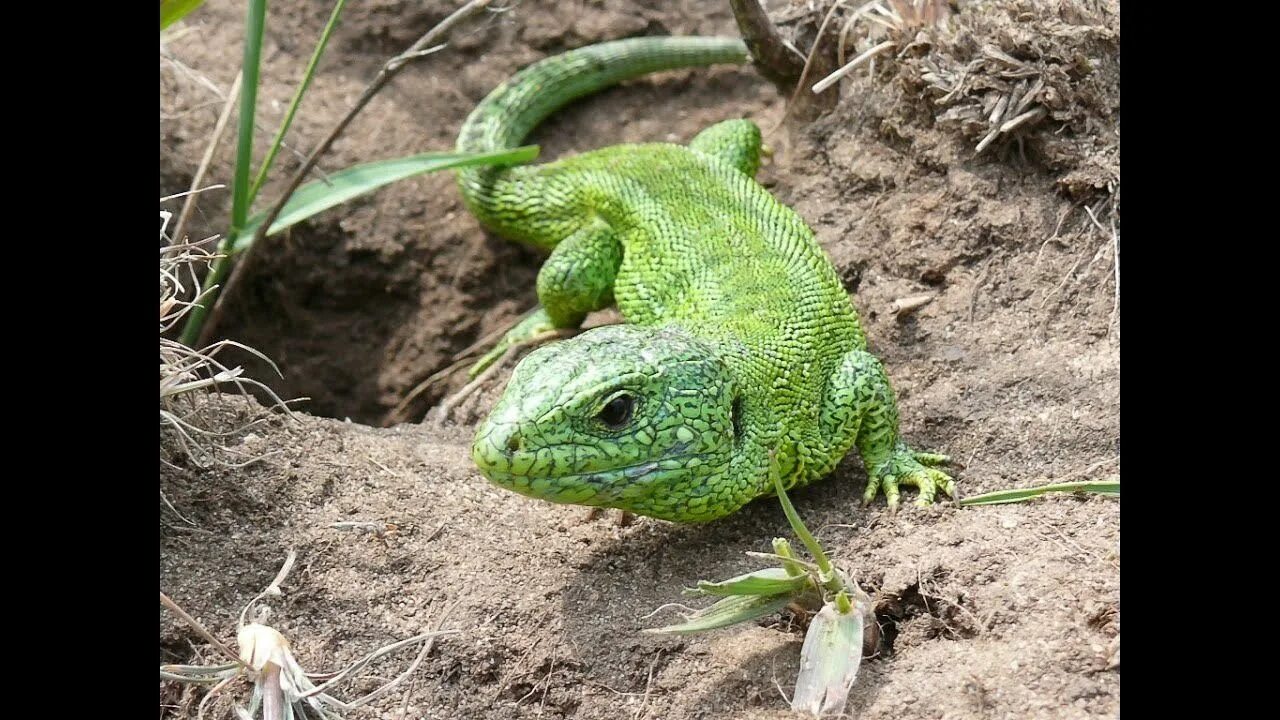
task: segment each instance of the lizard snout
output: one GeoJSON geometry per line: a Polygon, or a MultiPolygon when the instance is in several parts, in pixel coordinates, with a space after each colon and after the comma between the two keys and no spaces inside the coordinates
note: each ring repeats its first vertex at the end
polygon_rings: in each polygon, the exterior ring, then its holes
{"type": "MultiPolygon", "coordinates": [[[[496,471],[501,474],[526,472],[533,458],[524,456],[525,444],[524,437],[518,424],[508,423],[485,422],[476,435],[472,448],[472,458],[482,471],[496,471]]],[[[493,474],[486,472],[492,478],[493,474]]]]}
{"type": "Polygon", "coordinates": [[[493,440],[495,446],[505,449],[506,453],[511,454],[518,452],[524,449],[524,445],[523,438],[518,428],[513,428],[508,431],[501,434],[493,440]]]}

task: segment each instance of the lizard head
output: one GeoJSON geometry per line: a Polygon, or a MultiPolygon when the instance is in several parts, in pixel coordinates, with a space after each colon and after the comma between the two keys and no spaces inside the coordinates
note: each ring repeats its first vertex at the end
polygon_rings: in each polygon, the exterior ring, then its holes
{"type": "Polygon", "coordinates": [[[525,495],[554,502],[618,508],[658,518],[688,522],[714,519],[741,506],[743,488],[732,487],[729,465],[739,439],[737,428],[741,409],[735,386],[725,365],[708,346],[679,329],[615,325],[590,330],[574,338],[540,348],[521,361],[497,405],[477,430],[471,456],[483,474],[496,484],[525,495]]]}

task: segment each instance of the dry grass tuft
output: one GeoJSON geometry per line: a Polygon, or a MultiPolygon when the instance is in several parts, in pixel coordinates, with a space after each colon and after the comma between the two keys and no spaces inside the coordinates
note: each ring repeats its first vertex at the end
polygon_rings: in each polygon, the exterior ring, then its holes
{"type": "Polygon", "coordinates": [[[1119,48],[1118,19],[1111,4],[1070,0],[994,0],[951,3],[934,0],[877,0],[856,5],[839,0],[845,7],[839,41],[841,68],[813,86],[813,92],[823,92],[858,69],[866,67],[869,77],[898,86],[900,103],[920,106],[921,123],[951,129],[980,155],[1011,146],[1025,159],[1027,139],[1037,140],[1038,162],[1053,169],[1070,171],[1059,184],[1076,196],[1104,190],[1118,181],[1118,136],[1113,127],[1095,126],[1098,118],[1118,117],[1119,48]],[[1090,158],[1087,167],[1080,167],[1079,158],[1090,158]]]}
{"type": "Polygon", "coordinates": [[[256,350],[230,340],[219,341],[201,349],[193,349],[165,335],[178,326],[189,312],[207,297],[210,289],[201,287],[199,267],[207,265],[217,257],[206,249],[207,242],[173,241],[166,232],[173,213],[162,210],[160,234],[160,291],[159,295],[160,339],[160,423],[163,436],[173,441],[161,444],[161,461],[172,466],[177,453],[199,468],[220,467],[240,467],[262,459],[268,455],[251,455],[229,445],[224,440],[268,419],[270,412],[259,413],[238,426],[222,428],[204,412],[208,405],[200,401],[207,395],[232,385],[239,394],[249,394],[251,388],[257,388],[271,400],[269,410],[278,410],[288,417],[292,414],[287,405],[265,384],[243,376],[243,367],[230,367],[218,359],[219,354],[229,348],[238,348],[264,360],[280,373],[272,362],[256,350]]]}
{"type": "Polygon", "coordinates": [[[290,720],[294,718],[320,717],[324,720],[342,720],[343,714],[362,708],[392,692],[415,673],[434,647],[436,638],[461,632],[442,628],[453,606],[446,607],[439,615],[435,628],[406,639],[382,646],[335,673],[308,673],[297,660],[287,639],[279,631],[265,624],[270,618],[271,608],[260,603],[264,598],[282,596],[281,587],[296,562],[296,553],[290,552],[283,566],[270,586],[249,601],[241,611],[237,629],[237,654],[163,592],[159,594],[161,604],[230,660],[221,664],[160,665],[159,679],[209,688],[198,704],[196,718],[203,719],[209,704],[226,689],[238,683],[250,685],[247,707],[230,700],[236,717],[251,720],[290,720]],[[334,687],[356,677],[355,673],[382,657],[414,645],[420,645],[419,653],[403,672],[356,700],[344,701],[330,693],[334,687]]]}

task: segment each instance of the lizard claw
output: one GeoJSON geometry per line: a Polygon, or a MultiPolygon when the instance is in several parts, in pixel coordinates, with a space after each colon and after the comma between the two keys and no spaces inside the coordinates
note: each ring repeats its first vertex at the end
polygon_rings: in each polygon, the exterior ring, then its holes
{"type": "Polygon", "coordinates": [[[919,452],[911,452],[916,461],[923,465],[931,467],[937,465],[948,464],[950,460],[949,456],[943,454],[919,452]]]}
{"type": "Polygon", "coordinates": [[[539,306],[534,312],[527,316],[505,334],[503,338],[474,364],[468,372],[469,378],[473,379],[505,355],[508,350],[515,346],[528,343],[538,336],[542,334],[555,329],[543,308],[539,306]]]}
{"type": "Polygon", "coordinates": [[[888,507],[892,513],[898,508],[900,499],[899,485],[904,485],[917,488],[919,492],[915,505],[921,507],[931,506],[940,490],[944,495],[958,499],[954,480],[944,472],[932,466],[949,462],[948,456],[932,453],[918,453],[910,450],[900,442],[890,457],[877,465],[870,471],[867,488],[863,496],[863,506],[869,505],[878,493],[879,489],[883,487],[888,507]]]}

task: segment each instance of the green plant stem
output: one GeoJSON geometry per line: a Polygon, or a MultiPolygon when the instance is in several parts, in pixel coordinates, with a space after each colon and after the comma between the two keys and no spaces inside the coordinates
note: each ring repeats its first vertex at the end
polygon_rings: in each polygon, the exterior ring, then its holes
{"type": "Polygon", "coordinates": [[[259,85],[261,48],[265,22],[266,0],[250,0],[248,4],[243,62],[242,66],[244,77],[241,88],[240,112],[236,164],[234,174],[231,234],[237,233],[243,226],[248,217],[250,196],[250,175],[257,93],[259,85]]]}
{"type": "Polygon", "coordinates": [[[311,84],[316,69],[347,0],[338,0],[335,5],[312,54],[302,79],[292,98],[280,127],[271,144],[254,181],[250,189],[248,198],[250,206],[261,188],[290,127],[303,96],[311,84]]]}
{"type": "Polygon", "coordinates": [[[820,545],[807,529],[790,501],[782,484],[780,474],[774,472],[773,477],[776,491],[786,516],[793,530],[813,556],[819,568],[824,585],[834,592],[840,591],[842,587],[827,556],[820,545]]]}
{"type": "Polygon", "coordinates": [[[796,560],[788,542],[783,538],[774,538],[772,543],[775,553],[782,558],[783,566],[790,576],[797,576],[806,574],[804,569],[796,560]]]}
{"type": "Polygon", "coordinates": [[[216,252],[219,257],[212,262],[209,275],[205,281],[206,301],[192,307],[179,339],[185,345],[193,348],[200,343],[206,316],[217,295],[213,289],[220,284],[230,268],[232,249],[248,217],[249,205],[249,181],[257,95],[260,76],[261,47],[265,25],[266,0],[249,0],[246,20],[245,39],[241,76],[237,150],[232,189],[232,213],[230,229],[219,242],[216,252]]]}
{"type": "Polygon", "coordinates": [[[210,270],[204,281],[199,301],[192,305],[190,313],[179,338],[182,344],[194,349],[199,339],[201,328],[216,295],[216,289],[226,276],[230,268],[230,251],[236,239],[235,235],[229,234],[226,238],[219,242],[217,256],[210,262],[210,270]]]}

